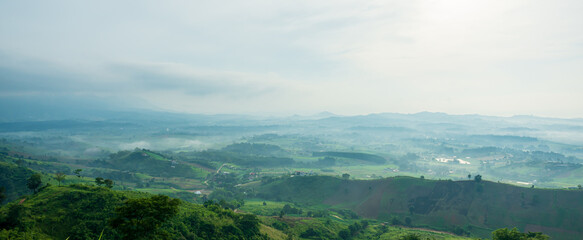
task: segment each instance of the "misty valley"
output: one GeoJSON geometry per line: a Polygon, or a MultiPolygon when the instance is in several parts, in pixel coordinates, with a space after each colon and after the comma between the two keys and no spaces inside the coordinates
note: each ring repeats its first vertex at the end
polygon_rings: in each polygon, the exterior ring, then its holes
{"type": "Polygon", "coordinates": [[[524,237],[515,239],[578,239],[583,233],[583,188],[583,120],[542,118],[529,116],[497,117],[474,115],[450,115],[439,113],[397,114],[374,114],[362,116],[341,116],[325,113],[312,116],[258,117],[235,115],[181,115],[152,112],[127,114],[122,118],[108,118],[96,120],[57,120],[0,122],[0,182],[3,200],[0,214],[2,239],[462,239],[501,238],[506,235],[524,237]]]}
{"type": "Polygon", "coordinates": [[[0,0],[0,240],[370,240],[579,240],[583,238],[583,4],[581,0],[541,1],[354,1],[20,1],[0,0]]]}

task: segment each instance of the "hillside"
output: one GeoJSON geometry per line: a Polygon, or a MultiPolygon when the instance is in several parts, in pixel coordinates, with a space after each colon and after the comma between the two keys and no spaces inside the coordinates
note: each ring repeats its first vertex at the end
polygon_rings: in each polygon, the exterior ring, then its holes
{"type": "Polygon", "coordinates": [[[44,189],[38,193],[8,204],[0,209],[0,239],[30,239],[31,235],[35,239],[96,239],[103,233],[102,239],[256,239],[267,239],[260,231],[259,220],[254,215],[234,213],[215,204],[198,205],[169,198],[165,196],[129,191],[117,191],[102,187],[96,187],[84,185],[72,185],[60,187],[52,186],[44,189]],[[173,208],[169,203],[179,206],[173,214],[173,208]],[[127,207],[124,211],[116,210],[121,207],[127,207]],[[160,221],[165,213],[167,217],[160,221]],[[151,229],[157,229],[153,234],[151,229]]]}
{"type": "Polygon", "coordinates": [[[140,150],[137,149],[133,151],[121,151],[110,155],[110,159],[107,161],[94,161],[93,165],[126,171],[144,173],[158,177],[202,177],[206,176],[206,172],[186,164],[183,164],[178,161],[168,158],[159,153],[158,153],[144,149],[140,150]]]}
{"type": "MultiPolygon", "coordinates": [[[[11,162],[11,157],[6,156],[2,155],[0,158],[0,187],[4,187],[4,194],[6,197],[5,202],[13,201],[22,195],[31,192],[26,186],[27,180],[34,172],[27,168],[23,167],[11,162]]],[[[4,202],[0,202],[1,205],[4,202]]]]}
{"type": "Polygon", "coordinates": [[[406,177],[398,177],[375,180],[347,180],[331,177],[315,176],[313,177],[295,177],[264,181],[258,192],[258,196],[267,199],[276,199],[310,205],[324,204],[333,208],[349,209],[364,217],[388,221],[396,219],[402,222],[408,218],[413,226],[426,227],[453,232],[469,232],[472,236],[489,237],[489,233],[498,228],[517,227],[522,231],[543,232],[556,239],[577,239],[583,232],[583,206],[574,203],[583,202],[583,191],[569,190],[525,188],[486,181],[440,181],[406,177]]]}
{"type": "MultiPolygon", "coordinates": [[[[206,203],[202,205],[184,202],[164,196],[132,191],[117,191],[102,187],[75,184],[61,187],[50,186],[31,196],[25,196],[0,208],[0,239],[182,239],[337,239],[344,233],[343,239],[403,239],[414,236],[438,240],[456,240],[469,239],[443,233],[378,224],[367,220],[339,220],[337,216],[314,218],[288,216],[282,217],[260,216],[238,213],[214,203],[206,203]],[[165,220],[160,220],[160,215],[166,215],[165,220]]],[[[269,205],[278,204],[270,201],[269,205]]]]}

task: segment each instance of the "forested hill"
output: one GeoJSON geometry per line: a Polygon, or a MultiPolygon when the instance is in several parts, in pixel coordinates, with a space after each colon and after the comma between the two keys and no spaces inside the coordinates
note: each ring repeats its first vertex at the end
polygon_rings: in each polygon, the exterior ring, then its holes
{"type": "Polygon", "coordinates": [[[185,202],[162,195],[155,195],[131,191],[117,191],[102,187],[75,184],[67,186],[50,186],[45,188],[33,195],[8,204],[0,208],[0,239],[184,239],[270,239],[259,232],[260,224],[258,219],[255,215],[247,214],[239,214],[212,203],[202,205],[185,202]]]}
{"type": "MultiPolygon", "coordinates": [[[[0,161],[0,186],[2,192],[5,196],[5,201],[12,201],[16,199],[20,196],[25,194],[29,192],[29,190],[26,186],[27,180],[35,172],[25,167],[23,167],[13,163],[0,161]]],[[[0,155],[0,160],[7,156],[0,155]]]]}
{"type": "Polygon", "coordinates": [[[350,180],[331,177],[313,176],[311,177],[289,177],[264,181],[259,190],[259,196],[268,199],[277,199],[311,205],[325,204],[335,208],[347,208],[364,217],[390,221],[409,221],[413,226],[428,227],[448,231],[466,231],[479,236],[488,237],[492,230],[505,227],[517,227],[524,231],[543,232],[556,239],[578,239],[583,233],[583,205],[577,203],[583,202],[583,190],[569,190],[526,188],[486,181],[470,181],[430,180],[408,177],[398,177],[375,180],[350,180]]]}

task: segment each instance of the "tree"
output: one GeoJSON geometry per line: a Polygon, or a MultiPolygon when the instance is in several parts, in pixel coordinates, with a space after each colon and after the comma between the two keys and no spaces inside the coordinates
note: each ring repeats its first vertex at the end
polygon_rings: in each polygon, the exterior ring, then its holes
{"type": "Polygon", "coordinates": [[[34,193],[36,193],[38,188],[41,186],[42,182],[41,175],[37,173],[36,173],[31,176],[31,177],[27,179],[27,187],[32,190],[33,190],[34,193]]]}
{"type": "Polygon", "coordinates": [[[178,207],[180,204],[180,200],[176,199],[172,199],[167,196],[161,195],[157,195],[149,198],[133,199],[129,199],[121,206],[115,209],[116,216],[110,221],[110,225],[120,233],[121,233],[124,239],[156,239],[157,237],[162,235],[159,228],[164,222],[173,217],[178,213],[178,207]]]}
{"type": "Polygon", "coordinates": [[[530,233],[525,233],[526,239],[531,240],[547,240],[551,238],[549,236],[544,234],[540,232],[528,232],[530,233]]]}
{"type": "Polygon", "coordinates": [[[342,178],[345,179],[349,179],[350,175],[351,174],[345,173],[343,175],[342,173],[342,178]]]}
{"type": "Polygon", "coordinates": [[[106,179],[102,182],[107,186],[105,187],[112,188],[114,183],[111,179],[106,179]]]}
{"type": "Polygon", "coordinates": [[[522,234],[515,228],[511,229],[513,230],[509,230],[506,228],[502,228],[504,229],[499,229],[492,232],[492,240],[521,240],[522,234]]]}
{"type": "Polygon", "coordinates": [[[81,176],[82,169],[76,169],[75,171],[74,169],[74,173],[79,179],[81,176]]]}
{"type": "Polygon", "coordinates": [[[357,222],[354,223],[348,226],[348,230],[349,230],[352,236],[354,236],[358,234],[362,229],[362,226],[357,222]]]}
{"type": "Polygon", "coordinates": [[[260,234],[259,225],[259,220],[256,215],[248,214],[244,214],[240,217],[235,219],[235,223],[238,228],[242,231],[244,236],[248,239],[251,239],[252,237],[260,234]]]}
{"type": "Polygon", "coordinates": [[[0,204],[4,201],[6,197],[5,192],[5,187],[0,187],[0,204]]]}
{"type": "Polygon", "coordinates": [[[365,229],[369,226],[369,222],[366,220],[362,220],[360,223],[363,229],[365,229]]]}
{"type": "Polygon", "coordinates": [[[400,237],[402,238],[398,238],[401,240],[421,240],[421,237],[419,235],[415,234],[411,234],[413,233],[400,237]]]}
{"type": "Polygon", "coordinates": [[[23,216],[25,212],[24,206],[21,204],[11,204],[13,205],[9,205],[6,216],[3,223],[1,222],[0,221],[0,225],[5,225],[2,227],[14,228],[19,227],[23,227],[23,221],[22,223],[23,216]]]}
{"type": "Polygon", "coordinates": [[[289,204],[285,204],[283,208],[282,209],[283,212],[287,214],[288,213],[294,213],[293,209],[292,208],[289,204]]]}
{"type": "Polygon", "coordinates": [[[342,229],[338,234],[339,238],[345,240],[350,239],[352,237],[349,230],[347,229],[342,229]]]}
{"type": "Polygon", "coordinates": [[[59,172],[55,174],[55,178],[58,182],[60,187],[62,181],[66,178],[66,175],[64,173],[60,172],[59,172]]]}
{"type": "Polygon", "coordinates": [[[402,225],[402,222],[395,216],[393,216],[391,220],[391,225],[402,225]]]}
{"type": "Polygon", "coordinates": [[[410,217],[406,217],[405,220],[406,227],[407,226],[411,226],[412,220],[410,217]]]}
{"type": "Polygon", "coordinates": [[[387,232],[388,232],[389,229],[388,228],[385,224],[382,224],[380,225],[378,230],[380,234],[378,235],[381,235],[387,232]]]}
{"type": "Polygon", "coordinates": [[[306,230],[307,231],[302,232],[299,236],[302,238],[312,238],[321,239],[322,232],[321,234],[321,232],[317,230],[312,227],[311,227],[306,230]]]}
{"type": "Polygon", "coordinates": [[[526,233],[522,233],[517,230],[517,228],[513,228],[512,230],[508,230],[507,228],[502,228],[504,229],[499,229],[492,232],[492,240],[548,240],[549,236],[546,235],[539,232],[533,233],[532,232],[526,233]]]}
{"type": "Polygon", "coordinates": [[[104,183],[104,179],[102,177],[99,177],[95,178],[95,183],[99,186],[103,185],[104,183]]]}
{"type": "Polygon", "coordinates": [[[482,176],[478,174],[477,176],[476,174],[474,178],[475,182],[479,182],[477,183],[481,182],[482,178],[482,176]]]}
{"type": "Polygon", "coordinates": [[[470,174],[467,175],[468,179],[472,180],[471,179],[472,175],[470,174]]]}

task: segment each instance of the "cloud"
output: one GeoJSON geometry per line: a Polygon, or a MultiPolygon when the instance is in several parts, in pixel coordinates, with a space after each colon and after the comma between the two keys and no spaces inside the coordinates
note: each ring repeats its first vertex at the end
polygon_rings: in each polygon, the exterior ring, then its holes
{"type": "Polygon", "coordinates": [[[186,95],[197,96],[224,95],[235,98],[248,97],[275,93],[292,90],[294,83],[285,81],[275,74],[257,74],[241,72],[222,71],[199,69],[183,64],[175,63],[133,63],[131,64],[118,64],[111,66],[112,72],[118,74],[120,78],[124,78],[133,83],[134,88],[146,91],[175,91],[186,95]]]}
{"type": "Polygon", "coordinates": [[[0,90],[0,95],[12,95],[35,94],[39,95],[54,94],[74,95],[77,94],[106,93],[110,91],[118,89],[125,90],[126,86],[122,79],[117,79],[97,67],[70,66],[35,58],[29,58],[0,51],[0,84],[4,85],[0,90]]]}
{"type": "Polygon", "coordinates": [[[232,71],[220,71],[212,69],[203,69],[180,63],[156,62],[134,62],[132,63],[121,63],[112,65],[107,69],[117,78],[122,79],[126,82],[131,83],[131,88],[147,105],[166,110],[196,113],[261,113],[304,112],[307,107],[312,111],[314,110],[308,106],[318,104],[312,101],[317,94],[321,95],[322,85],[317,83],[307,83],[284,78],[274,73],[255,73],[232,71]]]}
{"type": "Polygon", "coordinates": [[[147,1],[137,4],[127,2],[101,1],[87,4],[56,1],[31,5],[15,1],[4,3],[0,11],[0,67],[0,94],[70,94],[110,96],[123,96],[128,99],[138,99],[144,106],[171,110],[208,113],[258,111],[317,112],[327,110],[345,114],[364,114],[370,112],[401,112],[438,111],[454,113],[523,114],[581,116],[582,101],[573,101],[583,89],[582,75],[583,53],[583,3],[579,1],[530,1],[506,2],[453,0],[449,1],[311,1],[277,2],[260,0],[237,2],[167,2],[147,1]]]}
{"type": "MultiPolygon", "coordinates": [[[[113,63],[104,68],[87,71],[79,71],[37,60],[27,60],[25,64],[13,63],[9,61],[0,62],[0,82],[3,86],[0,92],[4,94],[15,93],[82,93],[91,92],[95,93],[106,92],[118,94],[140,91],[171,91],[193,96],[226,95],[236,98],[270,94],[293,90],[299,85],[283,79],[275,73],[269,73],[259,74],[242,72],[202,69],[179,63],[156,62],[136,63],[113,63]]],[[[7,54],[5,59],[11,59],[7,54]]]]}
{"type": "Polygon", "coordinates": [[[150,149],[151,145],[149,142],[145,141],[137,141],[135,142],[127,143],[123,143],[119,144],[119,149],[124,150],[132,150],[136,148],[145,149],[150,149]]]}

